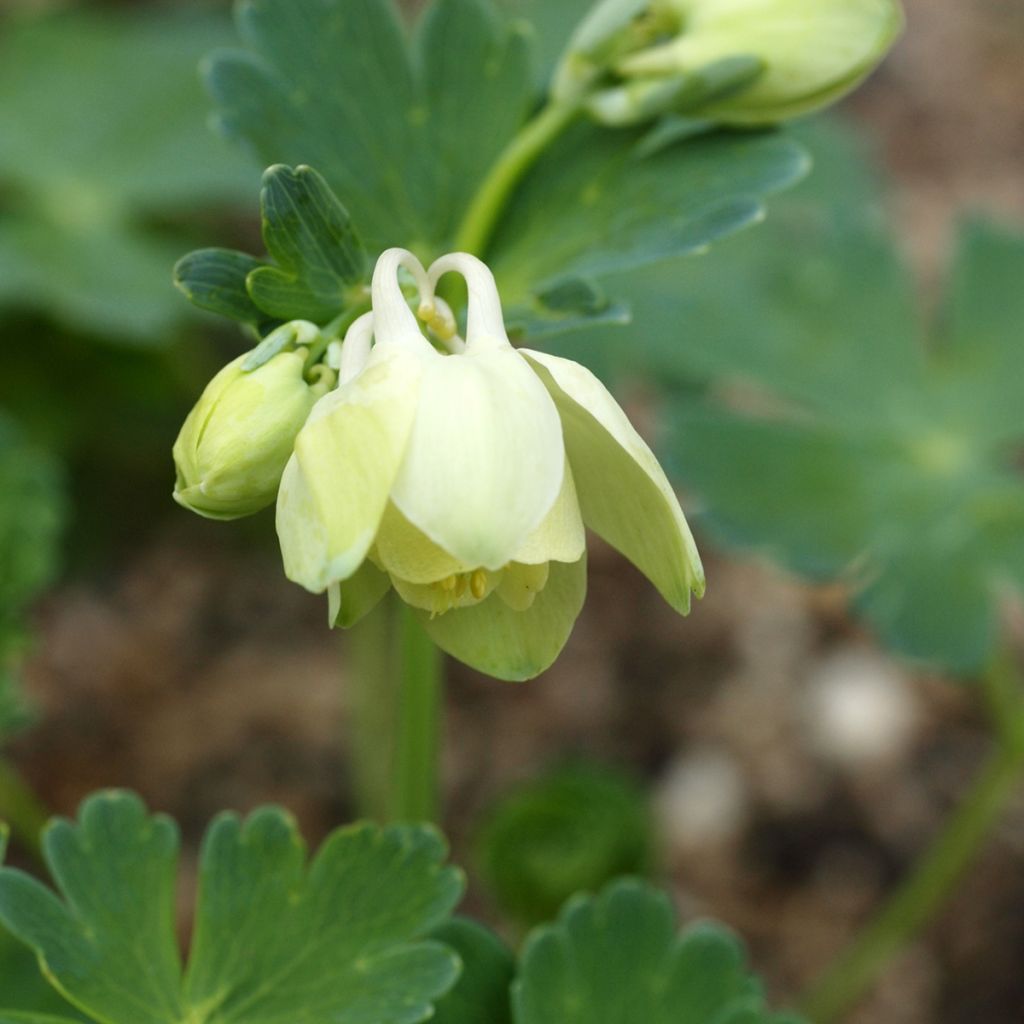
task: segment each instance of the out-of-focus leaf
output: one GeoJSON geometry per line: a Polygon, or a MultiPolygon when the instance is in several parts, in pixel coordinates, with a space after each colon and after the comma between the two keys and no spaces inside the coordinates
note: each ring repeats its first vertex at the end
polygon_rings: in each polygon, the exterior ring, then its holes
{"type": "Polygon", "coordinates": [[[759,981],[748,972],[741,946],[730,933],[710,924],[695,925],[678,935],[669,898],[641,882],[623,881],[614,883],[597,896],[580,898],[569,903],[556,924],[538,929],[527,941],[514,991],[514,1024],[638,1024],[799,1024],[796,1018],[766,1011],[759,981]]]}
{"type": "Polygon", "coordinates": [[[1020,279],[1024,274],[1024,238],[975,222],[963,234],[939,342],[926,347],[912,279],[877,215],[878,194],[864,160],[846,142],[811,182],[777,205],[774,215],[760,231],[724,245],[703,260],[660,268],[637,285],[634,360],[667,383],[713,381],[716,401],[701,404],[681,390],[671,409],[666,453],[679,479],[707,503],[706,527],[726,543],[763,549],[785,565],[818,578],[846,578],[861,612],[893,649],[959,673],[972,674],[990,657],[996,635],[996,605],[1003,588],[1024,589],[1024,479],[1014,455],[1024,446],[1024,347],[1021,343],[1020,279]]]}
{"type": "Polygon", "coordinates": [[[176,826],[163,816],[149,816],[137,797],[106,792],[84,802],[78,822],[56,821],[44,836],[46,858],[61,896],[13,868],[0,870],[0,920],[39,956],[45,972],[59,990],[103,1024],[178,1024],[185,1019],[215,1024],[267,1024],[299,1015],[312,1024],[415,1024],[429,1016],[431,1003],[451,987],[458,973],[458,961],[445,946],[421,939],[445,919],[462,891],[459,873],[443,866],[444,845],[429,829],[361,826],[335,831],[308,867],[305,848],[289,817],[277,809],[258,810],[243,823],[233,815],[222,816],[209,829],[203,847],[196,924],[188,967],[183,973],[174,930],[174,894],[178,849],[176,826]]]}
{"type": "Polygon", "coordinates": [[[208,64],[207,79],[219,107],[219,122],[229,135],[244,140],[263,163],[309,164],[321,173],[346,206],[371,250],[400,244],[426,254],[444,251],[460,216],[489,167],[524,118],[532,95],[524,39],[495,14],[489,0],[438,0],[427,8],[410,43],[392,0],[255,0],[238,6],[237,20],[248,52],[218,52],[208,64]]]}
{"type": "Polygon", "coordinates": [[[765,196],[791,185],[806,173],[808,166],[805,150],[781,135],[711,135],[686,141],[644,156],[639,147],[642,138],[582,124],[573,129],[542,158],[517,192],[494,240],[490,260],[514,319],[516,306],[550,290],[555,283],[568,277],[594,278],[662,262],[676,256],[701,252],[715,241],[763,218],[765,196]]]}
{"type": "MultiPolygon", "coordinates": [[[[391,0],[257,0],[239,7],[239,27],[250,51],[214,55],[207,74],[225,131],[246,141],[264,162],[306,163],[320,171],[344,203],[372,250],[400,244],[429,259],[447,250],[478,186],[527,116],[532,98],[526,43],[514,10],[501,16],[490,0],[436,0],[428,5],[410,42],[391,0]]],[[[506,299],[510,322],[523,336],[544,337],[602,323],[623,323],[628,306],[613,297],[597,308],[552,306],[545,299],[555,287],[701,250],[715,240],[761,218],[765,196],[792,183],[807,170],[803,150],[780,136],[710,136],[652,150],[642,133],[612,132],[581,122],[550,148],[516,191],[488,253],[506,299]]],[[[560,16],[552,23],[546,6],[530,3],[521,13],[540,18],[541,30],[530,33],[534,42],[552,30],[566,42],[570,25],[560,16]]]]}
{"type": "Polygon", "coordinates": [[[225,39],[227,25],[220,20],[193,12],[176,15],[103,16],[85,13],[7,19],[0,44],[0,303],[38,310],[67,324],[116,341],[156,342],[181,315],[182,307],[168,287],[168,270],[181,245],[148,228],[151,220],[237,199],[243,187],[251,189],[255,174],[205,127],[203,95],[194,70],[201,55],[225,39]]]}
{"type": "Polygon", "coordinates": [[[462,969],[456,986],[435,1004],[435,1014],[431,1019],[432,1024],[511,1024],[510,988],[515,972],[515,962],[512,953],[496,935],[475,922],[462,918],[456,918],[435,930],[431,937],[452,949],[462,962],[462,969]]]}
{"type": "Polygon", "coordinates": [[[52,579],[58,568],[60,535],[65,516],[65,493],[62,473],[53,459],[26,439],[12,420],[0,411],[0,740],[24,725],[27,719],[27,710],[17,685],[17,667],[23,647],[22,618],[27,606],[52,579]]]}
{"type": "Polygon", "coordinates": [[[476,860],[481,874],[501,909],[519,921],[530,925],[552,919],[568,898],[578,892],[595,890],[622,874],[643,874],[650,870],[653,858],[653,827],[643,791],[631,779],[602,766],[582,763],[558,769],[527,784],[498,802],[484,822],[476,841],[476,860]]]}

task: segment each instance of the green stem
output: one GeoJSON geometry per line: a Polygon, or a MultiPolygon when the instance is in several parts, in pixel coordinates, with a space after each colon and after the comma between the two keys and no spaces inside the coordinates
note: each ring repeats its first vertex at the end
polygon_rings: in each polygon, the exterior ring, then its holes
{"type": "Polygon", "coordinates": [[[399,626],[401,668],[395,760],[395,780],[393,818],[397,821],[437,821],[439,814],[439,764],[442,693],[442,669],[440,653],[417,621],[411,610],[403,604],[399,626]]]}
{"type": "Polygon", "coordinates": [[[13,766],[4,760],[0,760],[0,820],[6,822],[12,834],[24,848],[37,857],[42,857],[41,833],[49,818],[47,810],[13,766]]]}
{"type": "Polygon", "coordinates": [[[350,731],[351,766],[356,805],[359,816],[384,823],[390,819],[396,699],[397,658],[394,651],[394,604],[390,596],[345,635],[348,658],[348,684],[352,724],[350,731]]]}
{"type": "Polygon", "coordinates": [[[877,980],[893,956],[934,916],[975,856],[1016,792],[1024,772],[1024,707],[1019,681],[1006,659],[1000,659],[992,664],[984,683],[994,718],[999,744],[950,821],[909,878],[804,998],[802,1010],[816,1024],[831,1024],[852,1008],[877,980]]]}
{"type": "Polygon", "coordinates": [[[483,256],[499,219],[514,188],[547,147],[568,127],[581,111],[580,102],[550,102],[514,137],[493,166],[477,192],[456,234],[454,246],[456,250],[483,256]]]}
{"type": "Polygon", "coordinates": [[[348,634],[350,693],[353,725],[351,736],[352,768],[357,805],[361,816],[381,822],[439,820],[439,737],[443,682],[440,654],[411,613],[392,593],[348,634]]]}

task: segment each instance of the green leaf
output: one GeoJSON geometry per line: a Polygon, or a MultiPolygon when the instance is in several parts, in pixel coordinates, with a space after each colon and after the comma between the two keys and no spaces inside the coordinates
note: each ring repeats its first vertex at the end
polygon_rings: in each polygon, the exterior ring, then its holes
{"type": "Polygon", "coordinates": [[[774,216],[759,232],[726,244],[703,260],[653,273],[635,296],[637,349],[630,358],[677,387],[669,415],[668,459],[680,481],[706,503],[705,527],[726,544],[763,550],[788,567],[821,579],[845,579],[857,608],[892,649],[956,673],[973,674],[989,659],[996,641],[998,603],[1006,590],[1024,591],[1024,481],[1012,454],[1024,441],[1019,411],[1024,401],[1024,352],[1020,333],[1024,238],[979,222],[966,226],[956,260],[950,298],[934,344],[926,347],[914,284],[878,214],[878,194],[869,168],[849,143],[825,133],[815,148],[827,159],[818,179],[777,205],[774,216]],[[694,378],[715,382],[714,400],[696,404],[689,387],[694,378]]]}
{"type": "Polygon", "coordinates": [[[371,249],[402,245],[419,250],[444,251],[462,212],[485,173],[526,114],[531,97],[527,55],[522,38],[495,14],[488,0],[440,0],[429,6],[410,42],[391,0],[255,0],[237,7],[238,26],[249,51],[217,53],[209,60],[206,77],[219,109],[219,123],[228,135],[245,141],[262,162],[313,165],[343,200],[371,249]]]}
{"type": "Polygon", "coordinates": [[[148,227],[154,217],[166,221],[199,205],[234,201],[253,180],[243,161],[207,131],[195,65],[201,55],[226,37],[224,21],[194,13],[103,16],[81,13],[5,20],[0,54],[0,304],[33,309],[109,340],[159,341],[183,312],[167,285],[167,273],[181,245],[148,227]]]}
{"type": "Polygon", "coordinates": [[[651,152],[640,133],[609,132],[583,123],[571,130],[544,155],[514,196],[494,240],[489,257],[514,321],[518,305],[529,305],[566,277],[589,279],[661,262],[675,256],[701,252],[712,242],[764,217],[763,197],[795,182],[808,170],[805,150],[781,135],[711,135],[683,141],[651,152]]]}
{"type": "Polygon", "coordinates": [[[467,919],[457,918],[434,930],[432,937],[455,951],[462,963],[462,971],[455,987],[435,1004],[435,1015],[431,1018],[432,1024],[511,1024],[510,988],[515,972],[515,963],[512,954],[498,937],[485,928],[467,919]]]}
{"type": "Polygon", "coordinates": [[[256,267],[247,277],[247,289],[254,303],[267,314],[284,320],[301,319],[323,322],[331,319],[353,303],[353,292],[363,293],[370,268],[367,256],[353,229],[348,213],[318,173],[307,166],[300,166],[295,169],[279,165],[270,168],[264,175],[261,196],[264,242],[277,267],[256,267]]]}
{"type": "Polygon", "coordinates": [[[536,930],[526,944],[514,993],[514,1019],[517,1024],[637,1024],[680,1024],[782,1024],[783,1020],[764,1009],[759,983],[747,972],[740,944],[727,932],[713,925],[695,925],[677,935],[669,898],[640,882],[622,881],[610,886],[599,895],[571,901],[556,924],[536,930]]]}
{"type": "Polygon", "coordinates": [[[653,862],[653,825],[643,792],[633,780],[602,766],[581,763],[556,769],[504,797],[489,812],[475,841],[475,858],[479,872],[502,911],[529,926],[553,918],[566,899],[580,891],[599,889],[613,878],[625,874],[646,874],[653,862]]]}
{"type": "Polygon", "coordinates": [[[457,975],[457,963],[446,947],[419,939],[443,921],[461,893],[460,874],[441,864],[445,849],[438,835],[429,829],[358,826],[333,832],[308,867],[305,848],[290,818],[274,808],[257,811],[244,822],[225,814],[212,825],[203,844],[195,931],[188,966],[183,978],[174,927],[174,889],[178,850],[177,830],[167,818],[148,815],[138,798],[124,793],[104,793],[86,800],[76,824],[58,820],[45,835],[45,854],[61,897],[17,870],[0,870],[0,919],[21,940],[36,951],[55,986],[103,1024],[228,1024],[278,1021],[300,1012],[309,1024],[414,1024],[429,1016],[431,1002],[450,988],[457,975]]]}
{"type": "Polygon", "coordinates": [[[220,248],[207,248],[190,253],[178,261],[174,268],[174,284],[197,307],[241,322],[256,325],[267,318],[249,296],[246,285],[248,274],[264,265],[260,261],[244,253],[220,248]]]}

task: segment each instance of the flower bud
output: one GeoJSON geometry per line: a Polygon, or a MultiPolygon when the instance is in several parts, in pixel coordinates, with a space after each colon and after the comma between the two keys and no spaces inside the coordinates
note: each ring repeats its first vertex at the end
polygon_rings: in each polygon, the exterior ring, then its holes
{"type": "Polygon", "coordinates": [[[723,123],[746,125],[774,123],[810,112],[831,104],[862,81],[884,57],[902,27],[902,13],[897,0],[667,0],[680,18],[680,30],[674,37],[621,58],[613,70],[626,80],[645,80],[696,73],[729,58],[748,57],[761,62],[764,71],[746,87],[712,97],[683,112],[723,123]]]}
{"type": "Polygon", "coordinates": [[[329,391],[336,377],[326,366],[315,367],[316,382],[309,384],[304,375],[307,350],[303,348],[281,353],[249,373],[243,369],[248,353],[228,364],[210,381],[182,428],[173,450],[177,474],[174,498],[180,504],[205,517],[226,520],[253,514],[274,502],[285,465],[292,453],[294,441],[317,400],[329,391]]]}

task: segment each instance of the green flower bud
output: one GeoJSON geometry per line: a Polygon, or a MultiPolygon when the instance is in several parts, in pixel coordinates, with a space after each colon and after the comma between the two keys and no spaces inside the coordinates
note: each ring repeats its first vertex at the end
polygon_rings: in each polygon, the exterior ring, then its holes
{"type": "Polygon", "coordinates": [[[730,124],[753,125],[778,122],[828,106],[862,81],[886,54],[902,28],[903,19],[898,0],[668,0],[680,18],[681,29],[675,37],[624,57],[615,64],[615,72],[626,79],[647,79],[696,73],[723,60],[743,56],[757,59],[765,69],[749,86],[716,98],[684,112],[730,124]]]}
{"type": "Polygon", "coordinates": [[[315,367],[316,381],[311,384],[304,377],[306,349],[280,353],[249,373],[242,369],[248,353],[228,364],[210,382],[186,419],[172,451],[177,471],[174,500],[204,517],[228,520],[252,514],[274,503],[285,465],[292,453],[294,441],[317,400],[332,388],[335,374],[325,366],[315,367]]]}

